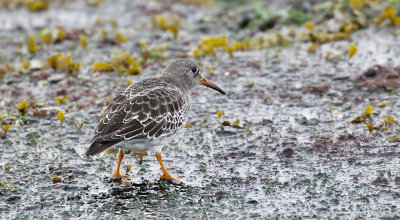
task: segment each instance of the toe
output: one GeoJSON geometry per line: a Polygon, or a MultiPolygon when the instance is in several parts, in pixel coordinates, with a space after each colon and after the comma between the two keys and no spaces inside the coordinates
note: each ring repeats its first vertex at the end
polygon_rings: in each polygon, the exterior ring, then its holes
{"type": "Polygon", "coordinates": [[[178,175],[175,177],[171,176],[169,173],[165,173],[161,175],[160,178],[162,180],[168,180],[181,181],[178,179],[179,175],[178,175]]]}

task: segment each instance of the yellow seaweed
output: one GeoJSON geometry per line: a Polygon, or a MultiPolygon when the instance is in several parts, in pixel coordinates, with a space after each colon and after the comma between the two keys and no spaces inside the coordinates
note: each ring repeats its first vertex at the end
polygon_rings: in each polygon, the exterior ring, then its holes
{"type": "Polygon", "coordinates": [[[63,112],[59,111],[57,114],[57,118],[61,121],[62,124],[65,120],[65,117],[63,112]]]}
{"type": "Polygon", "coordinates": [[[112,71],[113,69],[111,65],[105,62],[97,62],[93,64],[92,69],[96,71],[112,71]]]}
{"type": "Polygon", "coordinates": [[[114,28],[118,27],[118,24],[115,19],[110,19],[109,22],[114,28]]]}
{"type": "Polygon", "coordinates": [[[376,25],[378,26],[386,20],[389,20],[391,24],[396,25],[400,27],[400,16],[396,16],[395,13],[395,9],[392,7],[394,6],[389,6],[385,8],[377,18],[376,21],[376,25]]]}
{"type": "Polygon", "coordinates": [[[119,32],[116,32],[115,37],[115,39],[118,44],[122,44],[126,42],[127,42],[127,37],[119,32]]]}
{"type": "Polygon", "coordinates": [[[218,118],[221,118],[223,113],[222,111],[217,111],[217,114],[218,118]]]}
{"type": "Polygon", "coordinates": [[[351,44],[349,45],[348,54],[349,58],[351,58],[355,55],[357,51],[357,47],[353,44],[351,44]]]}
{"type": "Polygon", "coordinates": [[[28,60],[23,60],[21,63],[21,67],[24,69],[29,69],[30,67],[30,61],[28,60]]]}
{"type": "Polygon", "coordinates": [[[33,11],[39,11],[48,9],[49,5],[48,1],[42,0],[25,0],[24,3],[25,6],[28,10],[33,11]]]}
{"type": "Polygon", "coordinates": [[[366,121],[363,122],[365,123],[367,127],[369,132],[372,132],[374,128],[374,127],[373,123],[369,123],[366,121]]]}
{"type": "Polygon", "coordinates": [[[86,49],[87,43],[87,36],[81,35],[80,38],[80,44],[83,49],[86,49]]]}
{"type": "Polygon", "coordinates": [[[363,8],[366,3],[366,0],[349,0],[349,3],[350,7],[354,9],[355,10],[359,10],[363,8]]]}
{"type": "Polygon", "coordinates": [[[365,110],[364,115],[371,115],[373,111],[373,107],[370,105],[366,107],[365,110]]]}
{"type": "Polygon", "coordinates": [[[2,128],[5,134],[6,133],[8,132],[8,131],[11,127],[11,125],[3,125],[2,128]]]}
{"type": "Polygon", "coordinates": [[[81,65],[81,63],[73,63],[71,57],[63,54],[64,53],[59,53],[57,54],[52,56],[47,59],[47,62],[48,66],[52,67],[53,69],[58,70],[64,71],[70,73],[74,75],[78,72],[77,71],[81,65]]]}
{"type": "Polygon", "coordinates": [[[312,31],[314,29],[314,25],[310,22],[306,22],[304,26],[306,28],[310,31],[312,31]]]}
{"type": "Polygon", "coordinates": [[[159,28],[165,31],[168,31],[172,33],[175,40],[176,38],[177,40],[179,30],[181,26],[182,20],[183,19],[175,15],[159,15],[157,16],[153,16],[152,15],[151,20],[153,27],[159,28]]]}
{"type": "Polygon", "coordinates": [[[28,51],[31,53],[35,53],[37,50],[36,41],[36,37],[32,35],[28,37],[27,44],[28,51]]]}
{"type": "Polygon", "coordinates": [[[317,45],[315,43],[311,43],[309,47],[307,48],[307,52],[311,53],[315,53],[317,49],[317,45]]]}
{"type": "Polygon", "coordinates": [[[25,115],[27,113],[29,105],[27,100],[26,99],[24,100],[16,106],[19,112],[23,115],[25,115]]]}
{"type": "Polygon", "coordinates": [[[57,105],[59,105],[63,103],[67,103],[66,102],[68,98],[67,96],[62,96],[64,97],[56,97],[55,100],[57,105]]]}
{"type": "Polygon", "coordinates": [[[121,53],[119,56],[112,58],[112,66],[117,72],[122,73],[126,73],[129,75],[136,75],[140,73],[141,71],[139,63],[135,61],[135,60],[130,54],[126,53],[121,53]]]}

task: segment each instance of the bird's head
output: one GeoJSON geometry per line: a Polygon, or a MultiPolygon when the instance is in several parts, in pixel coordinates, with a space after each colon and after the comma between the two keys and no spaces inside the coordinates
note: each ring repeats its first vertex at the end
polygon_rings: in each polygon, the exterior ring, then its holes
{"type": "Polygon", "coordinates": [[[215,90],[223,94],[227,94],[225,92],[212,82],[201,75],[200,70],[200,66],[194,61],[190,59],[186,58],[182,58],[176,60],[168,65],[164,70],[162,75],[170,78],[174,81],[183,89],[189,90],[198,85],[206,86],[215,90]]]}

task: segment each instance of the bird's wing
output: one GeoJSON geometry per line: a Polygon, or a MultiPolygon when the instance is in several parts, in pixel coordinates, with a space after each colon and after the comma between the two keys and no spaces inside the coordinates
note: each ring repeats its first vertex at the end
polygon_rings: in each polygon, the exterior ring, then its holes
{"type": "Polygon", "coordinates": [[[183,125],[186,120],[187,114],[186,115],[187,100],[182,92],[177,88],[166,84],[164,85],[156,85],[155,87],[143,88],[138,89],[133,87],[117,94],[112,100],[97,127],[94,142],[100,142],[119,141],[146,137],[150,139],[170,135],[183,125]]]}

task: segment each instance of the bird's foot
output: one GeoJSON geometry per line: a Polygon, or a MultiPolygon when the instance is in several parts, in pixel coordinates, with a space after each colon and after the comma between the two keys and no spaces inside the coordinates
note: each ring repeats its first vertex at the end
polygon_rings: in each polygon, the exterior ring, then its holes
{"type": "Polygon", "coordinates": [[[125,175],[118,173],[120,172],[116,172],[112,174],[106,174],[109,176],[116,179],[119,178],[134,178],[134,176],[125,175]]]}
{"type": "Polygon", "coordinates": [[[175,177],[172,176],[168,173],[163,173],[160,177],[161,180],[172,180],[177,181],[179,182],[180,180],[178,179],[179,175],[178,175],[175,177]]]}

